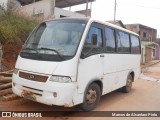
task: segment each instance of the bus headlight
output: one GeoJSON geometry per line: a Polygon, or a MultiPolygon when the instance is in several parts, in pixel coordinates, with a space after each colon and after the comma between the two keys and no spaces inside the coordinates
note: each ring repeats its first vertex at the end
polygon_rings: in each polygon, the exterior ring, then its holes
{"type": "Polygon", "coordinates": [[[71,78],[67,76],[51,76],[50,80],[49,81],[57,82],[66,83],[71,82],[71,78]]]}

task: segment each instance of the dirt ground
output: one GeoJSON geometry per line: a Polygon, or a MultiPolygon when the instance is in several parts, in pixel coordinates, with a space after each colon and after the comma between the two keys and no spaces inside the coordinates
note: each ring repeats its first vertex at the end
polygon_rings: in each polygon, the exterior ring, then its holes
{"type": "Polygon", "coordinates": [[[22,47],[22,44],[24,43],[19,43],[21,42],[17,43],[11,44],[12,43],[8,44],[2,46],[3,51],[3,55],[2,64],[5,68],[4,67],[2,71],[13,69],[15,65],[18,55],[22,47]]]}
{"type": "MultiPolygon", "coordinates": [[[[118,91],[115,91],[108,94],[104,96],[102,96],[100,103],[95,110],[96,111],[160,111],[160,82],[158,82],[160,79],[160,63],[157,64],[147,68],[144,73],[142,77],[134,82],[132,91],[129,93],[122,93],[118,91]],[[153,81],[148,79],[146,80],[144,76],[146,76],[150,78],[156,79],[158,81],[153,81]]],[[[49,106],[31,101],[22,98],[10,102],[6,102],[0,103],[0,111],[5,111],[3,110],[10,111],[38,111],[80,111],[80,110],[77,106],[72,108],[67,108],[55,106],[49,106]]],[[[44,120],[54,120],[52,119],[61,120],[69,120],[67,119],[76,120],[84,120],[89,119],[94,120],[98,119],[98,120],[102,119],[103,120],[122,120],[126,119],[131,120],[159,120],[160,118],[152,117],[153,118],[137,117],[125,117],[127,118],[119,117],[92,117],[51,117],[49,118],[33,118],[31,119],[44,120]]],[[[3,118],[3,120],[9,120],[9,118],[3,118]]],[[[23,118],[24,120],[28,118],[23,118]]],[[[76,113],[74,114],[78,114],[80,113],[76,113]]],[[[13,118],[15,119],[17,120],[17,118],[13,118]]]]}

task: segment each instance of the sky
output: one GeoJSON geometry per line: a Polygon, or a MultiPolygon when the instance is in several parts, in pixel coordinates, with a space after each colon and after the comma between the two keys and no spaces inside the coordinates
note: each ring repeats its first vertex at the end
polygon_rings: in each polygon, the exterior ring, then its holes
{"type": "MultiPolygon", "coordinates": [[[[160,0],[116,0],[117,1],[116,8],[116,20],[120,20],[125,24],[133,24],[137,23],[141,24],[157,29],[157,37],[159,37],[160,39],[160,0]]],[[[96,1],[92,3],[92,5],[89,4],[89,8],[92,8],[92,17],[100,20],[105,21],[113,20],[114,18],[114,10],[115,0],[97,0],[96,1]]],[[[82,10],[86,8],[86,6],[84,3],[83,5],[75,6],[71,8],[71,12],[72,11],[82,10]]],[[[7,2],[7,0],[0,0],[0,1],[5,2],[7,2]]],[[[68,9],[70,8],[65,8],[68,9]]]]}
{"type": "MultiPolygon", "coordinates": [[[[157,37],[160,37],[160,0],[116,0],[117,1],[116,8],[117,8],[116,13],[116,20],[120,20],[125,24],[132,24],[137,23],[141,24],[157,29],[157,37]]],[[[92,3],[92,17],[100,20],[105,21],[113,20],[114,18],[114,6],[115,0],[97,0],[96,1],[92,3]]],[[[81,10],[86,8],[86,6],[84,5],[80,5],[71,8],[72,11],[77,10],[81,10]]],[[[89,7],[90,9],[90,4],[89,7]]]]}

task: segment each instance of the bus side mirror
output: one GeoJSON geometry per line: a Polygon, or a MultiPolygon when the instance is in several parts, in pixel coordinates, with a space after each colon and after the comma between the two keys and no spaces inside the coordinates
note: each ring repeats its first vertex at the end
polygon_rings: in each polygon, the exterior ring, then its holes
{"type": "Polygon", "coordinates": [[[92,34],[91,39],[92,45],[97,45],[97,35],[96,34],[92,34]]]}

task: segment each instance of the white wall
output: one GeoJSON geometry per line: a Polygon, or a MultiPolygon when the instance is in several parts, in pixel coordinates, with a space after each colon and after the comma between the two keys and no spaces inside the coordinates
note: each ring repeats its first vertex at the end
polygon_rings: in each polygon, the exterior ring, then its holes
{"type": "Polygon", "coordinates": [[[9,4],[16,9],[20,7],[21,7],[21,3],[17,0],[7,0],[11,3],[9,4]]]}
{"type": "Polygon", "coordinates": [[[54,14],[53,16],[53,14],[51,2],[51,0],[44,0],[42,1],[37,2],[27,5],[23,6],[18,9],[19,12],[25,14],[29,16],[32,16],[36,14],[44,13],[43,19],[44,17],[44,19],[51,18],[60,18],[60,15],[71,17],[84,17],[86,16],[78,13],[76,13],[62,9],[58,8],[55,7],[54,14]]]}
{"type": "Polygon", "coordinates": [[[60,18],[60,15],[68,17],[85,17],[85,15],[74,12],[69,11],[55,7],[55,13],[54,14],[55,18],[60,18]]]}
{"type": "Polygon", "coordinates": [[[7,10],[7,6],[8,0],[0,0],[0,5],[4,7],[5,9],[6,10],[7,10]]]}
{"type": "Polygon", "coordinates": [[[45,18],[51,15],[50,7],[51,8],[50,0],[44,0],[42,1],[41,1],[30,4],[23,6],[17,10],[20,11],[18,12],[25,14],[29,16],[32,16],[36,14],[43,13],[44,13],[44,16],[45,18]]]}
{"type": "Polygon", "coordinates": [[[5,10],[9,9],[7,8],[9,4],[8,3],[10,3],[10,6],[11,4],[12,8],[16,8],[16,9],[21,6],[20,2],[16,0],[0,0],[0,5],[5,8],[5,10]]]}

